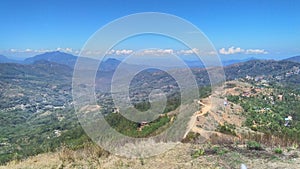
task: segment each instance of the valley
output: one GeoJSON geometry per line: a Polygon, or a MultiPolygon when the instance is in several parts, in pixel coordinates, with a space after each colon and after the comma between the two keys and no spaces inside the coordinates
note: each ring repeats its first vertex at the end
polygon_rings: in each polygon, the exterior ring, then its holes
{"type": "MultiPolygon", "coordinates": [[[[212,93],[198,101],[201,107],[191,118],[185,138],[171,150],[157,156],[147,158],[131,159],[117,156],[109,153],[92,143],[87,142],[83,143],[83,147],[74,149],[66,145],[54,152],[42,154],[22,160],[13,160],[1,168],[80,168],[84,167],[95,168],[156,168],[169,166],[167,168],[181,167],[186,168],[205,168],[209,169],[220,168],[239,168],[241,164],[245,164],[250,168],[289,168],[296,169],[300,165],[300,161],[298,145],[298,139],[285,145],[286,138],[276,138],[275,134],[267,140],[262,140],[267,133],[254,129],[252,125],[247,124],[250,112],[244,109],[246,108],[245,104],[239,104],[230,97],[245,97],[244,101],[251,100],[251,97],[256,97],[260,95],[271,96],[274,89],[256,86],[252,85],[248,82],[243,82],[247,79],[239,79],[241,80],[228,81],[225,86],[221,86],[212,93]],[[262,147],[251,147],[254,143],[262,147]],[[283,152],[278,153],[279,149],[283,152]]],[[[267,119],[273,124],[276,117],[272,115],[267,119]]],[[[287,128],[291,129],[298,126],[296,121],[293,125],[287,128]]],[[[287,127],[281,124],[282,131],[287,127]]],[[[264,122],[261,124],[268,124],[268,122],[264,122]]],[[[284,100],[279,101],[284,103],[284,100]]],[[[293,116],[294,119],[298,117],[293,116]]]]}
{"type": "MultiPolygon", "coordinates": [[[[197,164],[209,157],[213,148],[200,148],[198,147],[211,145],[228,149],[228,153],[238,154],[245,162],[250,161],[254,163],[261,162],[252,157],[245,157],[242,152],[246,151],[246,155],[250,153],[247,149],[247,140],[252,140],[264,146],[268,158],[278,157],[279,163],[285,165],[285,160],[279,162],[282,159],[289,157],[290,151],[297,153],[300,136],[299,120],[300,116],[299,110],[299,71],[300,63],[288,61],[258,60],[253,60],[242,63],[235,64],[224,67],[227,80],[226,84],[212,91],[209,85],[209,79],[205,68],[191,68],[197,82],[200,97],[198,102],[200,109],[192,116],[191,120],[187,125],[187,131],[179,147],[187,154],[193,153],[195,149],[206,149],[206,153],[197,152],[200,158],[195,159],[190,155],[183,158],[192,159],[197,164]],[[286,154],[284,156],[274,153],[275,148],[283,150],[286,154]],[[285,118],[292,117],[292,121],[285,126],[285,118]],[[237,150],[233,145],[243,148],[237,150]]],[[[37,162],[48,156],[57,156],[65,151],[71,154],[71,163],[59,158],[54,158],[55,164],[48,164],[53,167],[59,163],[64,166],[73,165],[88,165],[103,166],[107,158],[113,158],[126,165],[138,166],[145,162],[131,162],[125,159],[120,159],[112,155],[107,157],[99,164],[93,164],[76,164],[82,162],[80,157],[73,159],[73,154],[81,154],[78,156],[88,156],[87,152],[79,153],[91,146],[91,141],[79,124],[78,120],[73,107],[72,96],[72,83],[71,79],[73,69],[67,61],[70,55],[65,60],[54,60],[48,61],[42,57],[34,62],[25,64],[15,63],[1,63],[0,70],[0,97],[1,101],[0,118],[1,125],[0,138],[0,164],[15,167],[28,163],[37,162]]],[[[98,70],[96,78],[96,98],[101,112],[116,130],[129,136],[138,137],[148,137],[164,131],[167,127],[171,126],[176,114],[169,113],[177,109],[180,102],[180,92],[175,80],[162,71],[145,71],[138,73],[131,83],[130,92],[131,101],[139,111],[149,109],[148,95],[154,89],[160,89],[167,94],[167,108],[163,111],[166,115],[142,128],[140,124],[129,120],[114,112],[118,109],[114,106],[110,92],[110,83],[113,73],[120,61],[111,58],[102,63],[103,68],[98,70]]],[[[206,167],[232,166],[226,163],[213,166],[208,163],[206,167]]],[[[214,159],[223,159],[217,154],[212,155],[214,159]]],[[[181,165],[195,165],[186,161],[181,165]]],[[[146,164],[154,166],[149,158],[146,164]]],[[[179,159],[170,159],[166,161],[173,161],[179,159]]],[[[231,164],[236,167],[239,163],[231,164]]],[[[293,160],[297,163],[297,156],[293,160]]],[[[131,65],[127,65],[129,69],[131,65]]]]}

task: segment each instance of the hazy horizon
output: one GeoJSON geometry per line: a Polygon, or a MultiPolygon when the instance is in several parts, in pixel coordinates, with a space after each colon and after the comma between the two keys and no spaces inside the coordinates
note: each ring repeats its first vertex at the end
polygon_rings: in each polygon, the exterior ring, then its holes
{"type": "MultiPolygon", "coordinates": [[[[168,13],[185,19],[193,24],[201,30],[211,42],[220,56],[222,60],[230,60],[251,58],[252,57],[260,59],[281,59],[300,55],[300,17],[297,8],[300,4],[298,1],[269,1],[262,2],[257,0],[244,2],[238,1],[223,2],[217,1],[194,1],[188,2],[158,1],[154,1],[143,3],[136,2],[128,3],[118,0],[107,2],[74,2],[70,3],[66,1],[61,2],[45,1],[42,3],[37,3],[33,0],[24,2],[14,1],[6,1],[1,4],[0,9],[1,12],[0,19],[5,25],[0,30],[0,54],[15,59],[19,60],[46,52],[59,50],[60,51],[78,55],[85,43],[91,36],[95,32],[99,29],[115,19],[136,13],[149,11],[154,12],[168,13]],[[71,9],[67,13],[65,9],[71,9]]],[[[177,44],[169,40],[164,40],[146,36],[143,38],[136,38],[125,44],[118,45],[115,49],[126,54],[131,51],[134,51],[146,48],[158,48],[162,50],[172,50],[176,51],[183,50],[177,44]]],[[[185,32],[192,35],[195,32],[185,32]]]]}

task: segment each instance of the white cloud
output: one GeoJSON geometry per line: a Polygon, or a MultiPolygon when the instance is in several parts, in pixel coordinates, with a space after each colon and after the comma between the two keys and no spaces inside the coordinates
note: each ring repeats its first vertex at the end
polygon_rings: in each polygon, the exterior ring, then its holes
{"type": "Polygon", "coordinates": [[[29,48],[26,49],[9,49],[8,51],[12,53],[18,53],[27,52],[28,53],[33,52],[35,51],[29,48]]]}
{"type": "Polygon", "coordinates": [[[220,54],[229,55],[230,54],[234,54],[243,53],[245,50],[241,48],[238,47],[236,48],[233,46],[231,47],[226,50],[225,48],[221,48],[219,51],[220,54]]]}
{"type": "Polygon", "coordinates": [[[73,49],[71,48],[65,48],[65,51],[68,52],[72,53],[73,51],[73,49]]]}
{"type": "Polygon", "coordinates": [[[217,51],[210,51],[206,53],[210,56],[214,56],[217,55],[217,51]]]}
{"type": "Polygon", "coordinates": [[[245,53],[248,54],[268,54],[268,52],[263,49],[247,49],[245,53]]]}
{"type": "Polygon", "coordinates": [[[40,53],[51,52],[53,50],[45,49],[37,49],[33,51],[36,53],[40,53]]]}
{"type": "MultiPolygon", "coordinates": [[[[196,48],[190,49],[175,50],[173,49],[168,48],[166,49],[149,49],[134,51],[136,50],[126,49],[117,49],[119,50],[113,49],[105,53],[108,55],[115,56],[128,55],[132,54],[136,56],[162,56],[175,55],[184,56],[193,55],[193,54],[209,56],[215,55],[218,53],[215,51],[200,51],[200,50],[196,48]]],[[[85,51],[80,54],[84,55],[88,55],[90,56],[102,54],[102,52],[100,51],[85,51]]]]}
{"type": "Polygon", "coordinates": [[[28,48],[24,50],[26,51],[24,52],[32,52],[33,50],[28,48]]]}
{"type": "Polygon", "coordinates": [[[174,54],[174,50],[172,49],[147,49],[136,53],[136,55],[142,56],[147,55],[159,56],[170,55],[174,54]]]}
{"type": "Polygon", "coordinates": [[[200,50],[196,48],[192,48],[194,49],[182,50],[177,51],[177,54],[182,55],[189,55],[196,54],[200,54],[200,50]]]}
{"type": "Polygon", "coordinates": [[[239,47],[235,47],[233,46],[227,49],[223,48],[222,47],[219,51],[219,53],[224,55],[239,54],[268,54],[268,52],[263,49],[243,49],[239,47]]]}
{"type": "Polygon", "coordinates": [[[85,50],[81,51],[78,51],[78,55],[80,53],[81,56],[96,56],[104,54],[103,53],[103,51],[99,50],[85,50]]]}
{"type": "Polygon", "coordinates": [[[113,49],[109,51],[105,54],[112,55],[129,55],[133,53],[134,51],[130,49],[126,49],[116,50],[113,49]]]}
{"type": "Polygon", "coordinates": [[[71,48],[62,48],[58,47],[56,50],[58,51],[70,53],[73,53],[73,49],[71,48]]]}
{"type": "Polygon", "coordinates": [[[79,51],[80,50],[74,50],[71,48],[64,48],[48,49],[33,49],[28,48],[24,49],[10,49],[5,51],[9,53],[21,54],[23,53],[35,55],[35,54],[39,54],[53,51],[59,51],[73,54],[77,53],[78,55],[79,51]]]}
{"type": "Polygon", "coordinates": [[[128,50],[124,49],[122,50],[116,50],[115,53],[117,55],[128,55],[134,52],[132,51],[134,50],[128,50]]]}
{"type": "Polygon", "coordinates": [[[12,52],[16,52],[18,50],[14,49],[11,49],[8,51],[12,52]]]}
{"type": "Polygon", "coordinates": [[[112,55],[115,53],[115,49],[114,51],[113,49],[109,51],[105,54],[112,55]]]}
{"type": "MultiPolygon", "coordinates": [[[[109,51],[106,53],[107,55],[116,56],[129,55],[133,54],[136,56],[171,56],[169,55],[187,56],[196,54],[198,55],[209,56],[214,55],[217,53],[214,51],[203,51],[196,48],[190,49],[180,49],[176,50],[169,48],[165,48],[167,49],[147,49],[143,50],[121,49],[113,49],[109,51]]],[[[5,51],[5,52],[13,54],[24,55],[22,54],[30,55],[34,55],[55,51],[59,51],[72,54],[75,55],[89,56],[93,57],[94,56],[98,56],[104,54],[104,50],[82,50],[84,51],[74,49],[66,47],[68,48],[56,47],[58,48],[50,49],[33,49],[29,48],[25,49],[10,49],[5,51]]],[[[255,52],[250,50],[247,52],[255,52]]]]}
{"type": "Polygon", "coordinates": [[[75,49],[74,54],[76,54],[76,55],[80,53],[80,50],[76,50],[75,49]]]}

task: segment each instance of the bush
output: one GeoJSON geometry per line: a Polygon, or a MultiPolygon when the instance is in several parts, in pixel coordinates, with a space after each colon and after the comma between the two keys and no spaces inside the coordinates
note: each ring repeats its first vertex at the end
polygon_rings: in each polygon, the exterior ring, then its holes
{"type": "Polygon", "coordinates": [[[198,133],[193,132],[189,132],[185,138],[180,142],[184,143],[188,143],[193,142],[191,143],[197,142],[195,141],[199,138],[200,134],[198,133]]]}
{"type": "Polygon", "coordinates": [[[229,151],[225,148],[221,148],[217,146],[214,146],[212,149],[214,153],[215,153],[221,156],[227,153],[229,151]]]}
{"type": "Polygon", "coordinates": [[[239,103],[239,98],[240,100],[239,96],[236,96],[230,95],[228,96],[227,97],[228,101],[235,103],[239,103]]]}
{"type": "Polygon", "coordinates": [[[216,130],[216,131],[220,131],[218,132],[226,134],[236,136],[235,128],[236,128],[234,124],[230,124],[225,122],[224,125],[219,124],[219,125],[216,130]]]}
{"type": "Polygon", "coordinates": [[[199,158],[197,157],[201,156],[205,154],[205,150],[204,149],[200,149],[195,151],[191,154],[192,158],[199,158]]]}
{"type": "Polygon", "coordinates": [[[274,151],[276,154],[282,154],[283,152],[283,150],[279,147],[277,148],[275,148],[274,151]]]}
{"type": "Polygon", "coordinates": [[[247,144],[247,148],[250,150],[262,150],[262,148],[261,144],[255,141],[248,141],[247,144]]]}

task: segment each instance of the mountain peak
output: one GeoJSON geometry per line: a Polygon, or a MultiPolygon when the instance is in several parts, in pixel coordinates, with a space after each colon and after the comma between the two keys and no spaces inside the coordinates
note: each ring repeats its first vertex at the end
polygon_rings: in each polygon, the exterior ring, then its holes
{"type": "Polygon", "coordinates": [[[43,60],[46,61],[53,62],[66,65],[72,67],[73,67],[76,61],[77,57],[77,56],[59,51],[54,51],[52,52],[48,52],[41,54],[25,59],[25,61],[24,62],[28,64],[34,63],[34,62],[43,60]]]}

